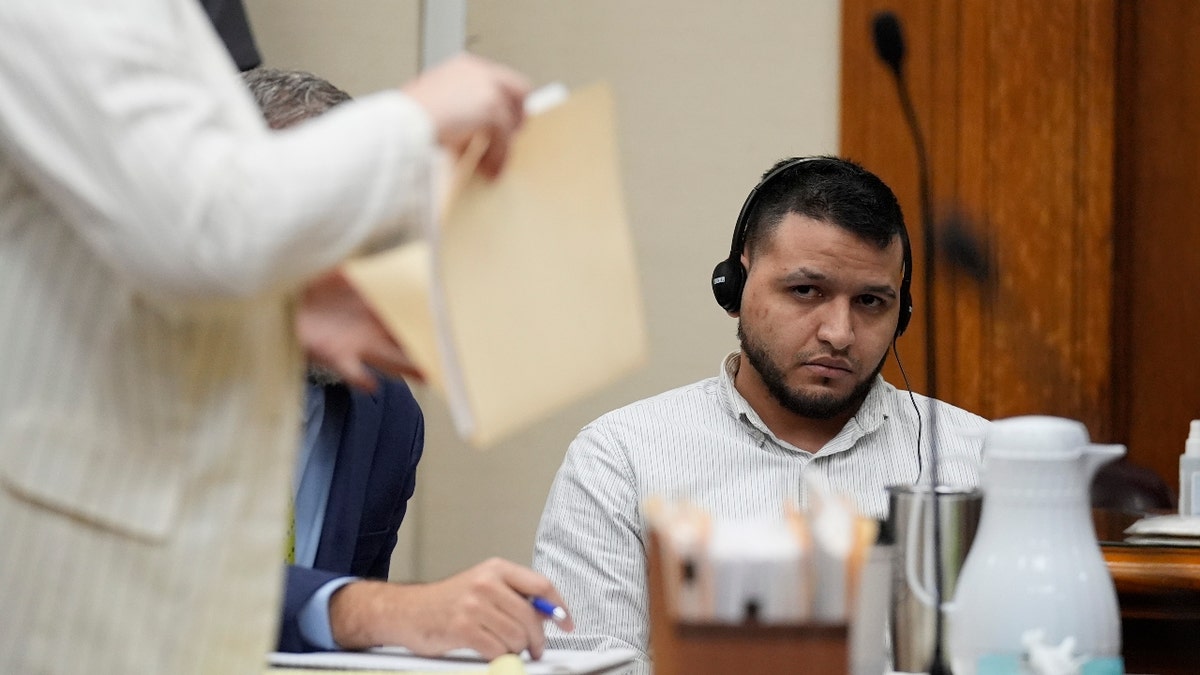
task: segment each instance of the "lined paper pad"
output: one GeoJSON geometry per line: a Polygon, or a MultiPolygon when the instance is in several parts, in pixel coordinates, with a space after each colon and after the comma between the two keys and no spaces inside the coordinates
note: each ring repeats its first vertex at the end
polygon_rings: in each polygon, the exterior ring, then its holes
{"type": "Polygon", "coordinates": [[[335,670],[359,670],[397,672],[449,673],[488,673],[492,675],[515,675],[522,672],[528,675],[584,675],[603,672],[634,660],[637,653],[631,649],[617,649],[601,651],[546,650],[541,659],[536,662],[524,656],[520,664],[509,658],[497,659],[490,664],[470,650],[457,650],[444,657],[434,658],[416,657],[407,650],[396,647],[381,647],[363,652],[270,653],[268,662],[273,666],[335,670]]]}

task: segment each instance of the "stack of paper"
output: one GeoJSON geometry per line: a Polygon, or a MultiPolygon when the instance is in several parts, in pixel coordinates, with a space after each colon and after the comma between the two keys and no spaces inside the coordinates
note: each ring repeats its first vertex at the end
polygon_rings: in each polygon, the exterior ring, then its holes
{"type": "Polygon", "coordinates": [[[382,647],[363,652],[271,653],[268,661],[274,667],[315,668],[334,670],[439,673],[486,673],[493,675],[582,675],[606,672],[615,667],[632,662],[637,655],[633,649],[616,649],[601,651],[546,650],[541,659],[534,661],[524,654],[520,657],[509,655],[493,660],[490,664],[476,653],[469,650],[457,650],[443,657],[431,658],[417,657],[407,650],[397,647],[382,647]]]}
{"type": "Polygon", "coordinates": [[[488,181],[472,173],[478,153],[467,152],[457,174],[471,176],[449,196],[440,227],[429,239],[347,264],[346,274],[437,390],[447,398],[459,433],[476,445],[486,445],[613,381],[645,360],[646,336],[633,247],[625,213],[618,166],[612,96],[608,87],[600,84],[578,92],[547,112],[529,117],[511,147],[508,163],[498,180],[488,181]]]}
{"type": "Polygon", "coordinates": [[[1200,547],[1200,516],[1169,514],[1142,518],[1125,530],[1127,542],[1145,545],[1191,547],[1200,547]]]}

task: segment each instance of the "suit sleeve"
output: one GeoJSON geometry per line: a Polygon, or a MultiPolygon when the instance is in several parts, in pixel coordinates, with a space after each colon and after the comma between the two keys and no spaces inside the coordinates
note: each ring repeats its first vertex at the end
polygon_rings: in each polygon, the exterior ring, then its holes
{"type": "Polygon", "coordinates": [[[348,576],[344,574],[291,565],[286,568],[283,610],[277,649],[284,652],[297,652],[312,651],[318,647],[308,643],[301,634],[298,619],[300,612],[311,597],[326,583],[348,576]]]}
{"type": "Polygon", "coordinates": [[[157,0],[121,0],[117,2],[13,0],[0,3],[0,24],[8,29],[0,43],[0,153],[56,207],[90,248],[139,292],[170,309],[184,302],[207,302],[288,291],[364,246],[383,246],[420,231],[429,220],[434,133],[431,121],[415,102],[396,91],[367,95],[292,129],[271,133],[198,4],[157,0]]]}
{"type": "Polygon", "coordinates": [[[388,523],[387,535],[376,556],[362,572],[362,576],[385,579],[389,576],[391,558],[397,543],[397,533],[405,516],[408,502],[414,493],[417,467],[423,453],[424,433],[423,414],[407,385],[401,380],[383,380],[385,398],[378,444],[375,451],[375,462],[396,462],[403,470],[399,483],[394,491],[395,501],[388,523]]]}

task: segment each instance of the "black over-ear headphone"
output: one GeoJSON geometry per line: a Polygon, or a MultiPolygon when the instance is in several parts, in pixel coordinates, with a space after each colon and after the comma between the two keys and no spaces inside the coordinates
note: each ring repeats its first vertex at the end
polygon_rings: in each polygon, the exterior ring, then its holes
{"type": "MultiPolygon", "coordinates": [[[[741,262],[741,258],[749,225],[749,218],[757,203],[757,194],[769,183],[783,173],[803,163],[817,161],[831,161],[824,157],[805,157],[794,159],[770,171],[750,192],[739,213],[733,236],[729,257],[717,264],[713,271],[711,280],[713,293],[719,305],[728,312],[740,311],[740,304],[747,273],[741,262]]],[[[901,223],[900,237],[902,246],[903,268],[899,299],[900,310],[895,337],[902,335],[910,323],[913,312],[913,306],[911,294],[912,258],[910,244],[906,229],[901,223]]]]}

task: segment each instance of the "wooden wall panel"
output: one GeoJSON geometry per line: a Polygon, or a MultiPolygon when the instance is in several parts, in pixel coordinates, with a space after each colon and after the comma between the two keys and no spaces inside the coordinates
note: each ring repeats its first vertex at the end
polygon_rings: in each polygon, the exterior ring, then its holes
{"type": "Polygon", "coordinates": [[[967,3],[987,12],[988,71],[984,83],[988,100],[983,167],[989,189],[979,212],[994,233],[998,285],[991,333],[994,345],[989,363],[993,379],[992,414],[997,417],[1040,411],[1083,419],[1096,438],[1111,439],[1111,384],[1112,156],[1113,20],[1098,10],[1104,3],[1087,0],[1076,2],[1059,1],[1042,3],[967,3]]]}
{"type": "Polygon", "coordinates": [[[1118,399],[1120,418],[1127,421],[1131,454],[1158,472],[1174,490],[1178,485],[1178,458],[1187,435],[1188,420],[1200,417],[1200,360],[1194,356],[1200,337],[1200,75],[1200,4],[1190,0],[1126,1],[1122,3],[1117,164],[1118,302],[1121,310],[1117,333],[1119,340],[1118,399]]]}
{"type": "MultiPolygon", "coordinates": [[[[1115,7],[1111,0],[1000,1],[940,0],[844,0],[843,11],[842,153],[864,162],[898,190],[914,239],[920,239],[914,156],[888,71],[875,59],[868,26],[875,10],[894,9],[904,24],[909,50],[907,70],[917,111],[930,146],[935,210],[940,218],[957,208],[972,216],[979,232],[988,234],[986,250],[996,272],[993,286],[983,289],[940,262],[934,304],[938,312],[939,396],[991,418],[1039,412],[1084,420],[1096,439],[1112,439],[1112,186],[1115,7]]],[[[921,314],[929,305],[924,289],[917,285],[914,330],[901,341],[915,389],[925,390],[921,314]]]]}
{"type": "MultiPolygon", "coordinates": [[[[872,13],[883,3],[844,0],[843,4],[842,47],[841,130],[840,153],[862,163],[881,177],[898,196],[905,214],[916,262],[922,259],[922,242],[916,222],[918,211],[918,181],[915,166],[916,157],[897,100],[897,93],[886,68],[879,63],[870,42],[872,13]]],[[[927,391],[923,361],[925,328],[922,314],[928,306],[917,270],[914,280],[914,318],[905,335],[897,344],[912,386],[917,391],[927,391]]],[[[910,73],[914,62],[923,65],[916,68],[918,76],[908,78],[928,137],[929,127],[922,103],[930,100],[931,81],[926,75],[932,47],[926,40],[916,44],[909,39],[908,58],[910,73]]],[[[904,18],[907,33],[931,34],[933,15],[931,3],[897,0],[893,5],[904,18]]],[[[889,381],[899,383],[901,379],[894,363],[890,360],[883,372],[889,381]]]]}

